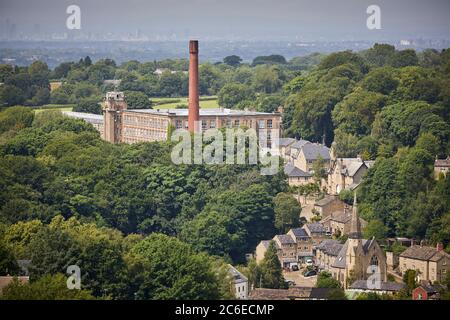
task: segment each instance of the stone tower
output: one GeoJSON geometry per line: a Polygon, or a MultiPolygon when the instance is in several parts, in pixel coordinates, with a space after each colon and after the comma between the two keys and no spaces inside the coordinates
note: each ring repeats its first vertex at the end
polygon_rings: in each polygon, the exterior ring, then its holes
{"type": "Polygon", "coordinates": [[[362,279],[364,273],[362,269],[364,264],[362,260],[364,257],[364,252],[362,242],[361,225],[358,214],[356,193],[355,192],[352,211],[351,222],[349,237],[347,241],[348,244],[346,254],[346,287],[350,279],[352,281],[362,279]]]}
{"type": "Polygon", "coordinates": [[[123,92],[107,92],[103,105],[104,131],[104,139],[109,142],[113,143],[117,143],[121,142],[122,115],[123,110],[127,110],[127,106],[123,92]]]}
{"type": "Polygon", "coordinates": [[[189,43],[189,51],[190,55],[189,62],[189,98],[188,121],[188,128],[190,132],[196,132],[200,131],[198,127],[199,127],[199,86],[198,63],[198,40],[191,40],[189,43]]]}

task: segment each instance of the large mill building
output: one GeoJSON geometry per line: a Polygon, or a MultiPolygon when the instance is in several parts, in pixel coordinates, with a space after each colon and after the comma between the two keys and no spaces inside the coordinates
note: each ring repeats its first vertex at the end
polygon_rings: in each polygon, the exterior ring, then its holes
{"type": "Polygon", "coordinates": [[[126,96],[121,92],[107,92],[103,106],[103,115],[97,115],[74,112],[65,112],[69,116],[80,118],[93,124],[100,132],[103,139],[112,143],[132,143],[144,141],[159,141],[168,140],[169,128],[187,129],[191,132],[198,132],[213,128],[231,127],[242,127],[253,128],[259,136],[263,130],[267,137],[268,146],[271,144],[271,133],[275,130],[279,135],[281,126],[281,113],[267,113],[244,110],[238,110],[222,108],[210,109],[199,109],[198,43],[195,39],[189,42],[189,109],[127,109],[126,96]]]}

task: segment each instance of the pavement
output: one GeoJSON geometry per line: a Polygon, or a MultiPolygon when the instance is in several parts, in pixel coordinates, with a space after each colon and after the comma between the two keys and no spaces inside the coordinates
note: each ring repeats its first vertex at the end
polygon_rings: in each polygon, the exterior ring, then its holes
{"type": "Polygon", "coordinates": [[[283,271],[283,275],[286,280],[290,280],[295,282],[295,286],[306,287],[315,287],[316,282],[317,280],[317,276],[307,277],[302,276],[302,271],[283,271]]]}

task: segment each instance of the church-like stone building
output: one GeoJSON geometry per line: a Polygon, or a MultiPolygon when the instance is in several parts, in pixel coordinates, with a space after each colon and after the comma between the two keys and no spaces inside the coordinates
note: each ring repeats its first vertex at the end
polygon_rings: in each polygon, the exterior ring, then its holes
{"type": "MultiPolygon", "coordinates": [[[[375,271],[379,273],[380,284],[386,281],[387,275],[387,270],[386,257],[384,252],[374,238],[370,239],[362,239],[361,224],[358,214],[356,195],[355,195],[352,213],[350,231],[348,239],[342,246],[338,254],[331,265],[330,271],[335,279],[339,281],[344,288],[348,288],[352,283],[358,280],[367,280],[375,271]]],[[[373,285],[378,286],[375,282],[373,285]]]]}

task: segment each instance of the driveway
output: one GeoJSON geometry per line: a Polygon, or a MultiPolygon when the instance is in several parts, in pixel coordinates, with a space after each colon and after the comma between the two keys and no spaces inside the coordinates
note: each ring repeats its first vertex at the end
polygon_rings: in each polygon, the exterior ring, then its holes
{"type": "Polygon", "coordinates": [[[286,280],[290,280],[295,282],[295,286],[304,287],[315,287],[316,282],[317,280],[317,276],[307,277],[303,276],[301,271],[292,271],[286,272],[288,271],[283,271],[283,275],[286,280]]]}

